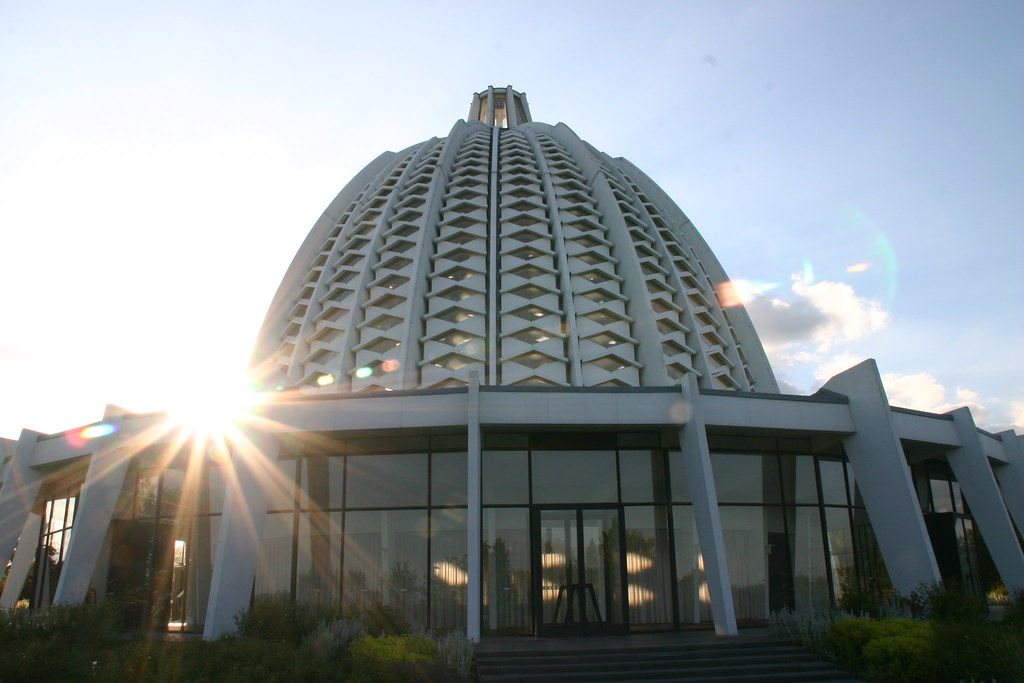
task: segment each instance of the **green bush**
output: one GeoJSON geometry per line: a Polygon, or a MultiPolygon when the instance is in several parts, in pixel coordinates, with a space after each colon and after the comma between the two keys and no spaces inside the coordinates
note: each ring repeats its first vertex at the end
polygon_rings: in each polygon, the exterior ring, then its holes
{"type": "Polygon", "coordinates": [[[437,648],[431,640],[420,636],[406,635],[365,637],[352,642],[348,650],[352,681],[359,683],[383,683],[387,682],[404,683],[408,681],[425,680],[419,674],[433,667],[437,655],[437,648]]]}
{"type": "Polygon", "coordinates": [[[946,581],[927,585],[923,584],[908,597],[914,615],[919,618],[932,620],[965,622],[982,620],[987,611],[987,600],[985,595],[967,592],[958,582],[946,581]]]}
{"type": "Polygon", "coordinates": [[[361,610],[351,610],[345,614],[346,618],[362,623],[365,627],[368,634],[373,635],[403,635],[411,633],[411,626],[393,606],[378,603],[361,610]]]}
{"type": "Polygon", "coordinates": [[[317,630],[320,618],[313,606],[304,602],[282,603],[259,602],[253,605],[249,610],[238,615],[235,619],[238,633],[241,637],[272,642],[278,642],[299,645],[317,630]]]}
{"type": "Polygon", "coordinates": [[[926,628],[920,633],[909,631],[900,635],[889,635],[872,639],[864,647],[862,654],[866,674],[869,680],[888,681],[895,683],[927,682],[934,680],[932,673],[932,644],[926,628]]]}
{"type": "MultiPolygon", "coordinates": [[[[841,620],[831,625],[826,636],[826,644],[835,653],[836,661],[843,667],[853,671],[862,672],[869,668],[866,653],[869,644],[874,641],[893,638],[902,639],[920,640],[930,647],[931,626],[926,623],[904,618],[897,618],[878,620],[860,617],[841,620]]],[[[878,646],[872,651],[876,669],[886,658],[890,648],[901,649],[913,649],[911,645],[900,644],[895,646],[878,646]]]]}

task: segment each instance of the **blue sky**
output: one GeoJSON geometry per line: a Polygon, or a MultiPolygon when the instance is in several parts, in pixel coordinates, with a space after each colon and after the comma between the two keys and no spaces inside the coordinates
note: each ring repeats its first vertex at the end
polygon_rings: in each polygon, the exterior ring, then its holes
{"type": "Polygon", "coordinates": [[[50,433],[99,419],[107,402],[138,410],[163,409],[232,382],[241,371],[274,290],[304,235],[336,192],[375,155],[444,134],[467,112],[472,91],[507,83],[527,93],[536,120],[566,123],[595,147],[642,167],[687,212],[733,278],[762,285],[748,306],[786,388],[811,393],[828,376],[866,357],[876,358],[893,402],[931,411],[970,404],[979,424],[995,429],[1024,425],[1022,225],[1018,208],[1024,177],[1024,9],[1020,1],[944,2],[523,2],[510,7],[480,3],[152,2],[11,2],[0,5],[0,436],[17,437],[22,426],[50,433]]]}

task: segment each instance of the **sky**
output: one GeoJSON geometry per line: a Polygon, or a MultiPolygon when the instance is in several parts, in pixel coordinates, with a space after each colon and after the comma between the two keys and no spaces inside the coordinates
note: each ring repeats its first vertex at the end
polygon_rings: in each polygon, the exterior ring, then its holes
{"type": "Polygon", "coordinates": [[[1024,180],[1024,8],[1020,0],[884,0],[446,3],[400,2],[208,2],[3,0],[0,17],[0,437],[17,438],[22,427],[50,433],[98,421],[107,403],[143,412],[199,402],[239,383],[267,307],[293,255],[319,215],[344,184],[378,154],[446,134],[468,111],[472,93],[494,84],[526,91],[535,121],[565,123],[599,150],[629,159],[659,183],[690,217],[732,278],[743,285],[747,306],[785,392],[810,394],[832,375],[868,357],[876,359],[892,404],[939,412],[968,404],[981,428],[1024,432],[1022,221],[1019,207],[1024,180]]]}

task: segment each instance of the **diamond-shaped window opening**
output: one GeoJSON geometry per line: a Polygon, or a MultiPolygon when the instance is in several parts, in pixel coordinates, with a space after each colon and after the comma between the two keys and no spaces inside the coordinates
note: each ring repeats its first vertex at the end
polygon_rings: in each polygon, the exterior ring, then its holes
{"type": "Polygon", "coordinates": [[[683,365],[677,363],[667,364],[666,369],[670,377],[674,380],[680,379],[686,376],[690,371],[683,365]]]}
{"type": "Polygon", "coordinates": [[[513,252],[509,255],[523,260],[528,261],[543,255],[543,252],[540,251],[531,247],[524,247],[513,252]]]}
{"type": "Polygon", "coordinates": [[[540,197],[539,192],[522,187],[516,189],[508,192],[507,191],[506,196],[514,197],[520,199],[528,197],[540,197]]]}
{"type": "Polygon", "coordinates": [[[597,211],[585,205],[583,206],[577,205],[563,209],[563,212],[570,214],[577,217],[592,216],[598,215],[597,211]]]}
{"type": "Polygon", "coordinates": [[[431,388],[463,388],[467,386],[467,382],[454,378],[448,378],[431,386],[431,388]]]}
{"type": "Polygon", "coordinates": [[[686,348],[674,341],[664,341],[662,345],[663,352],[667,357],[671,357],[689,352],[686,348]]]}
{"type": "Polygon", "coordinates": [[[602,288],[598,288],[580,295],[581,296],[594,302],[603,305],[615,301],[620,301],[621,298],[602,288]]]}
{"type": "Polygon", "coordinates": [[[551,238],[548,235],[542,234],[529,230],[522,230],[510,235],[506,235],[502,237],[524,243],[529,243],[539,239],[549,240],[551,238]]]}
{"type": "Polygon", "coordinates": [[[458,248],[446,253],[438,256],[441,258],[459,263],[464,262],[477,255],[476,253],[462,248],[458,248]]]}
{"type": "Polygon", "coordinates": [[[669,285],[659,280],[650,279],[645,282],[648,292],[654,295],[663,294],[671,295],[676,291],[669,285]]]}
{"type": "Polygon", "coordinates": [[[484,239],[479,235],[477,235],[470,232],[460,230],[459,232],[440,238],[437,241],[461,246],[474,241],[484,239]]]}
{"type": "Polygon", "coordinates": [[[618,335],[607,332],[602,332],[598,334],[587,338],[605,348],[612,348],[628,343],[628,340],[618,335]]]}
{"type": "Polygon", "coordinates": [[[405,297],[395,295],[387,294],[369,303],[368,305],[389,310],[407,301],[405,297]]]}
{"type": "Polygon", "coordinates": [[[481,274],[476,271],[472,270],[460,266],[450,270],[443,274],[441,277],[458,282],[461,282],[481,274]]]}
{"type": "Polygon", "coordinates": [[[516,176],[504,181],[505,183],[518,186],[537,185],[539,180],[534,176],[524,176],[516,176]]]}
{"type": "Polygon", "coordinates": [[[338,287],[321,301],[324,305],[339,304],[343,302],[354,293],[351,289],[338,287]]]}
{"type": "Polygon", "coordinates": [[[578,275],[589,282],[597,284],[600,283],[605,282],[614,278],[610,275],[598,269],[594,269],[578,274],[578,275]]]}
{"type": "Polygon", "coordinates": [[[587,249],[591,249],[602,245],[603,247],[604,243],[588,235],[582,235],[577,237],[573,237],[572,240],[577,244],[587,249]]]}
{"type": "Polygon", "coordinates": [[[610,256],[602,255],[590,251],[577,254],[571,256],[587,265],[594,265],[612,262],[610,256]]]}
{"type": "Polygon", "coordinates": [[[338,356],[338,352],[332,351],[328,349],[322,349],[308,358],[307,362],[312,364],[323,365],[329,362],[338,356]]]}
{"type": "Polygon", "coordinates": [[[541,210],[545,207],[538,201],[529,201],[524,198],[522,198],[509,205],[501,207],[504,209],[521,212],[528,212],[532,210],[541,210]]]}
{"type": "Polygon", "coordinates": [[[395,274],[393,274],[378,281],[371,286],[376,287],[381,287],[389,289],[396,289],[408,282],[410,278],[395,274]]]}
{"type": "Polygon", "coordinates": [[[388,330],[403,322],[403,319],[395,316],[385,314],[378,317],[365,326],[367,327],[383,331],[388,330]]]}
{"type": "Polygon", "coordinates": [[[541,330],[537,328],[529,328],[508,336],[512,338],[528,344],[536,344],[544,342],[555,336],[553,333],[541,330]]]}
{"type": "Polygon", "coordinates": [[[433,317],[450,323],[457,324],[474,317],[479,314],[457,307],[454,307],[444,312],[433,317]]]}
{"type": "Polygon", "coordinates": [[[532,284],[523,286],[511,291],[510,293],[529,300],[532,300],[552,292],[532,284]]]}
{"type": "Polygon", "coordinates": [[[592,361],[587,361],[588,364],[596,366],[608,372],[612,372],[624,369],[628,367],[632,367],[632,364],[614,355],[608,355],[592,361]]]}
{"type": "Polygon", "coordinates": [[[504,221],[502,223],[508,223],[524,227],[545,224],[545,220],[536,218],[529,215],[524,214],[510,220],[504,221]]]}
{"type": "Polygon", "coordinates": [[[332,283],[343,284],[347,283],[353,279],[359,274],[357,270],[352,269],[338,270],[338,274],[333,278],[332,283]]]}
{"type": "Polygon", "coordinates": [[[558,360],[545,354],[534,351],[516,357],[508,360],[533,369],[544,366],[557,361],[558,360]]]}
{"type": "Polygon", "coordinates": [[[382,269],[387,269],[395,271],[400,271],[413,263],[411,259],[399,256],[395,256],[379,266],[382,269]]]}
{"type": "Polygon", "coordinates": [[[389,234],[399,237],[407,237],[419,231],[419,226],[412,224],[406,224],[401,227],[394,230],[389,234]]]}
{"type": "Polygon", "coordinates": [[[583,317],[587,318],[601,325],[607,326],[624,320],[623,317],[609,311],[603,310],[598,310],[585,314],[583,317]]]}
{"type": "Polygon", "coordinates": [[[474,189],[466,188],[456,194],[450,196],[449,199],[460,200],[471,200],[483,196],[484,193],[474,189]]]}
{"type": "Polygon", "coordinates": [[[457,371],[473,363],[480,362],[459,354],[449,354],[434,361],[432,364],[437,367],[451,371],[457,371]]]}
{"type": "Polygon", "coordinates": [[[559,384],[544,378],[536,377],[530,377],[513,383],[514,386],[560,386],[559,384]]]}
{"type": "Polygon", "coordinates": [[[416,246],[414,242],[403,239],[386,245],[384,251],[397,254],[403,253],[411,249],[416,246]]]}
{"type": "Polygon", "coordinates": [[[478,293],[472,290],[458,286],[453,286],[442,292],[434,294],[432,295],[438,297],[457,302],[467,299],[478,293]]]}
{"type": "Polygon", "coordinates": [[[450,212],[461,214],[469,214],[478,210],[483,210],[486,208],[480,205],[464,200],[458,200],[445,206],[443,210],[450,212]]]}
{"type": "Polygon", "coordinates": [[[353,267],[365,257],[362,253],[348,253],[338,262],[336,267],[353,267]]]}
{"type": "Polygon", "coordinates": [[[509,271],[512,274],[525,279],[532,279],[549,273],[549,271],[540,268],[531,264],[527,264],[509,271]]]}
{"type": "Polygon", "coordinates": [[[364,347],[366,349],[375,353],[382,354],[396,347],[400,346],[400,342],[386,337],[380,337],[372,343],[364,347]]]}
{"type": "Polygon", "coordinates": [[[463,229],[481,224],[483,221],[477,218],[473,218],[466,216],[460,216],[460,217],[450,221],[446,221],[445,225],[460,229],[463,229]]]}
{"type": "Polygon", "coordinates": [[[538,320],[544,317],[553,314],[546,310],[536,306],[529,306],[510,313],[512,315],[528,321],[538,320]]]}
{"type": "Polygon", "coordinates": [[[688,331],[686,327],[670,319],[660,319],[656,321],[656,325],[660,333],[666,336],[675,333],[684,332],[688,331]]]}
{"type": "Polygon", "coordinates": [[[432,340],[452,346],[459,346],[469,341],[480,338],[479,337],[456,330],[451,330],[439,336],[434,337],[432,340]]]}
{"type": "Polygon", "coordinates": [[[313,336],[310,341],[316,343],[329,343],[343,334],[344,331],[333,327],[325,327],[313,336]]]}

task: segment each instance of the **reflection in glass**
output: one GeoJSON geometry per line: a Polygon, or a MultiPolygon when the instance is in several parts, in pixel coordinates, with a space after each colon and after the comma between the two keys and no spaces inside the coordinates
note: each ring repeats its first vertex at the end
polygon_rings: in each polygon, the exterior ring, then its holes
{"type": "MultiPolygon", "coordinates": [[[[764,460],[774,456],[745,455],[721,453],[714,453],[710,456],[714,475],[716,492],[719,503],[763,503],[764,460]]],[[[776,483],[773,488],[778,488],[776,483]]]]}
{"type": "Polygon", "coordinates": [[[348,456],[347,507],[404,507],[427,506],[427,454],[382,454],[365,456],[348,456]]]}
{"type": "Polygon", "coordinates": [[[530,566],[529,517],[527,508],[485,508],[483,512],[483,595],[482,618],[484,630],[490,632],[528,632],[532,626],[530,606],[530,566]]]}
{"type": "Polygon", "coordinates": [[[467,505],[467,455],[464,451],[450,453],[434,453],[431,457],[431,506],[460,505],[467,505]]]}
{"type": "Polygon", "coordinates": [[[431,590],[430,599],[432,628],[465,628],[467,612],[466,607],[467,599],[468,572],[466,542],[466,510],[462,508],[432,510],[431,529],[431,590]]]}
{"type": "Polygon", "coordinates": [[[618,501],[616,462],[616,451],[533,451],[532,458],[533,495],[535,503],[613,503],[618,501]]]}
{"type": "Polygon", "coordinates": [[[737,619],[767,619],[768,597],[766,589],[767,576],[768,546],[766,539],[764,507],[729,506],[720,508],[721,522],[730,579],[732,584],[733,600],[737,619]]]}
{"type": "Polygon", "coordinates": [[[671,574],[667,509],[662,506],[651,506],[635,507],[625,507],[627,585],[630,620],[631,626],[660,625],[664,627],[672,624],[671,574]]]}
{"type": "Polygon", "coordinates": [[[666,502],[665,483],[664,452],[659,450],[655,451],[619,451],[620,460],[621,494],[622,502],[637,503],[666,502]]]}
{"type": "Polygon", "coordinates": [[[529,503],[529,468],[528,453],[524,451],[485,451],[482,456],[482,494],[483,504],[522,504],[529,503]]]}
{"type": "Polygon", "coordinates": [[[690,505],[675,505],[672,510],[673,520],[676,569],[678,580],[679,618],[681,623],[702,623],[711,619],[709,590],[706,581],[692,509],[690,505]]]}
{"type": "Polygon", "coordinates": [[[290,601],[292,545],[292,532],[294,516],[291,512],[284,513],[267,513],[260,549],[260,555],[256,573],[254,594],[256,600],[283,603],[290,601]]]}

